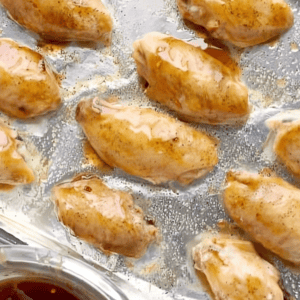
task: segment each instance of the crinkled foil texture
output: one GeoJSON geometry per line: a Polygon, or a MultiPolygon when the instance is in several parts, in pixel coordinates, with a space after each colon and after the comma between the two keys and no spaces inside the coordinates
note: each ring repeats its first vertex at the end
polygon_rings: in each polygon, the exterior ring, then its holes
{"type": "MultiPolygon", "coordinates": [[[[200,38],[182,22],[174,0],[107,0],[106,4],[114,18],[114,28],[111,48],[91,45],[79,45],[75,43],[49,48],[38,44],[36,37],[16,24],[8,18],[4,10],[0,9],[0,34],[4,37],[9,37],[30,47],[46,55],[48,61],[62,78],[61,89],[64,103],[60,110],[42,117],[27,121],[9,120],[10,125],[18,130],[26,145],[36,148],[41,158],[34,161],[36,173],[43,168],[48,170],[48,176],[38,174],[39,181],[31,186],[19,187],[9,193],[0,193],[0,212],[16,221],[30,223],[54,238],[73,247],[77,251],[115,272],[137,287],[140,279],[153,284],[153,288],[146,284],[145,294],[151,297],[156,296],[155,287],[160,288],[166,292],[157,293],[157,299],[184,299],[205,299],[209,297],[201,287],[192,265],[190,248],[194,238],[209,228],[215,228],[221,219],[229,220],[222,205],[221,197],[226,172],[232,168],[251,171],[259,171],[264,168],[270,168],[283,178],[300,188],[300,182],[295,180],[274,158],[264,147],[269,131],[264,124],[265,120],[286,109],[300,108],[300,55],[298,49],[300,45],[300,3],[296,0],[290,0],[296,21],[292,29],[275,42],[245,49],[239,61],[243,71],[242,79],[248,87],[253,111],[247,123],[243,126],[235,128],[225,126],[191,125],[206,131],[220,140],[220,162],[208,176],[185,188],[175,185],[155,186],[139,179],[128,176],[120,170],[108,172],[87,163],[83,148],[85,137],[75,119],[75,108],[80,99],[97,95],[107,97],[114,94],[122,102],[140,106],[148,106],[169,113],[166,109],[148,100],[143,93],[132,57],[132,43],[146,33],[153,31],[171,34],[187,41],[197,40],[199,46],[206,47],[204,41],[200,38]],[[57,220],[54,207],[50,200],[51,188],[56,184],[72,177],[76,174],[89,171],[99,174],[110,187],[132,192],[138,205],[142,207],[148,218],[153,219],[160,230],[162,238],[158,245],[152,245],[144,257],[137,261],[131,260],[115,255],[108,257],[75,237],[57,220]]],[[[274,259],[275,264],[280,270],[284,286],[295,298],[300,299],[300,276],[281,261],[274,259]]],[[[231,48],[233,54],[239,53],[237,49],[231,48]]]]}

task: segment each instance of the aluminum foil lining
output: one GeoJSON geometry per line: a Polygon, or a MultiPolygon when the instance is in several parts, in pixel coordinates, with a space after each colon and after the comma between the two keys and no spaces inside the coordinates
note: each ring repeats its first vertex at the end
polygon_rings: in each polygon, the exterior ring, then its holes
{"type": "MultiPolygon", "coordinates": [[[[166,113],[170,112],[146,98],[140,85],[132,55],[132,42],[151,31],[166,33],[187,41],[192,41],[203,48],[207,47],[206,42],[185,25],[180,16],[174,0],[107,0],[105,4],[114,18],[114,27],[112,43],[110,48],[72,43],[65,45],[40,45],[34,35],[19,26],[8,18],[4,9],[0,8],[0,36],[11,38],[28,46],[45,55],[49,63],[62,77],[61,90],[64,104],[60,110],[42,117],[26,121],[12,120],[1,114],[8,124],[17,130],[25,143],[30,164],[38,176],[37,182],[33,185],[17,188],[9,192],[0,192],[0,202],[1,224],[6,223],[2,215],[11,220],[11,228],[21,235],[26,231],[33,239],[37,232],[48,236],[62,244],[68,246],[91,260],[96,262],[126,280],[152,299],[210,299],[194,271],[191,259],[191,247],[196,241],[199,234],[211,228],[216,228],[220,220],[229,220],[223,208],[221,198],[226,173],[230,168],[252,171],[259,171],[264,168],[270,168],[281,177],[300,188],[300,182],[295,180],[276,160],[265,144],[269,131],[265,124],[267,119],[287,109],[299,109],[300,83],[299,51],[300,39],[300,3],[296,0],[289,1],[295,16],[295,25],[276,42],[245,49],[240,56],[240,62],[243,72],[242,78],[250,92],[250,101],[254,109],[248,121],[243,127],[234,128],[226,126],[191,125],[206,131],[220,140],[219,163],[207,177],[185,188],[175,185],[155,186],[137,178],[128,176],[120,170],[108,171],[104,168],[98,168],[87,160],[84,148],[85,137],[74,117],[77,103],[85,97],[116,95],[121,102],[132,105],[153,107],[166,113]],[[51,189],[56,184],[85,171],[97,173],[110,187],[132,192],[138,205],[143,208],[147,217],[153,219],[160,230],[162,238],[160,243],[151,246],[144,257],[138,260],[129,259],[116,255],[106,256],[96,249],[73,236],[57,219],[54,206],[50,200],[51,189]]],[[[296,271],[274,257],[273,262],[280,270],[283,284],[287,291],[297,299],[300,299],[300,277],[296,271]]],[[[229,45],[230,52],[236,56],[240,52],[229,45]]]]}

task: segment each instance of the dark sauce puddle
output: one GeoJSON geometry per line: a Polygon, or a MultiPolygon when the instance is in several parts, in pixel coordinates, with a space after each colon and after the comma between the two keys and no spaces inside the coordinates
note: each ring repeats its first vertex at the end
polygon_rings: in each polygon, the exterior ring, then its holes
{"type": "Polygon", "coordinates": [[[44,280],[33,278],[25,278],[23,279],[11,279],[0,283],[0,300],[49,300],[53,299],[58,300],[81,300],[74,295],[73,295],[71,290],[62,287],[54,283],[44,280]]]}

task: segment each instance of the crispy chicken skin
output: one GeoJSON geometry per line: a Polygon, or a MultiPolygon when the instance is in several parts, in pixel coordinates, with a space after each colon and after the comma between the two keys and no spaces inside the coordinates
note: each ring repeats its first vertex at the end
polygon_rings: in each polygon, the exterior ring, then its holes
{"type": "Polygon", "coordinates": [[[9,39],[4,38],[0,38],[0,110],[10,116],[23,119],[38,116],[57,109],[61,102],[59,86],[53,73],[48,66],[43,56],[36,52],[9,39]]]}
{"type": "Polygon", "coordinates": [[[291,119],[289,120],[270,120],[267,124],[276,136],[274,142],[273,149],[279,160],[284,164],[285,164],[290,171],[297,176],[300,176],[300,110],[290,111],[291,119]],[[298,118],[293,120],[293,114],[296,115],[298,114],[298,118]]]}
{"type": "Polygon", "coordinates": [[[217,300],[257,300],[259,299],[284,300],[283,293],[278,284],[280,278],[279,273],[275,267],[260,257],[256,252],[251,242],[225,237],[220,235],[203,239],[197,246],[193,248],[193,258],[195,263],[194,267],[204,273],[217,300]]]}
{"type": "Polygon", "coordinates": [[[11,130],[5,126],[0,121],[0,184],[10,185],[14,186],[17,185],[28,184],[33,182],[35,178],[33,172],[27,165],[24,160],[18,152],[18,141],[15,140],[16,134],[11,130]]]}
{"type": "Polygon", "coordinates": [[[115,252],[130,257],[141,257],[145,252],[149,244],[156,239],[157,233],[157,229],[152,225],[147,224],[142,211],[139,207],[134,205],[131,195],[125,192],[109,189],[97,176],[86,178],[82,176],[69,183],[58,185],[53,189],[53,198],[58,209],[58,216],[60,221],[73,230],[75,235],[91,243],[98,248],[107,253],[115,252]]]}
{"type": "Polygon", "coordinates": [[[97,102],[97,99],[84,101],[81,101],[77,107],[76,118],[83,130],[92,146],[103,161],[104,160],[109,166],[121,168],[129,174],[141,177],[155,184],[159,184],[169,181],[177,181],[183,184],[189,184],[194,180],[203,176],[212,170],[218,161],[216,145],[217,141],[177,120],[148,108],[129,107],[125,107],[118,105],[111,105],[104,101],[97,102]]]}
{"type": "Polygon", "coordinates": [[[178,7],[180,12],[184,18],[196,24],[204,27],[210,32],[213,37],[230,42],[239,47],[246,47],[251,46],[265,42],[281,34],[293,26],[294,17],[290,6],[283,0],[237,0],[233,1],[229,0],[177,0],[178,7]]]}
{"type": "Polygon", "coordinates": [[[284,259],[288,260],[296,264],[300,264],[300,228],[299,224],[300,214],[300,190],[296,188],[280,178],[274,177],[263,177],[263,176],[246,172],[238,172],[230,171],[227,176],[228,185],[224,193],[224,204],[230,216],[238,225],[266,248],[272,251],[284,259]]]}
{"type": "Polygon", "coordinates": [[[93,42],[100,41],[106,44],[110,43],[112,27],[112,20],[110,15],[100,0],[24,0],[0,0],[0,2],[7,10],[14,21],[28,29],[40,35],[41,38],[54,41],[91,41],[93,42]]]}
{"type": "Polygon", "coordinates": [[[181,119],[191,121],[212,124],[230,124],[246,120],[250,110],[248,102],[248,91],[245,85],[240,81],[239,74],[232,70],[220,61],[206,53],[200,48],[168,35],[153,32],[146,35],[143,39],[135,41],[133,45],[134,50],[133,57],[137,65],[137,73],[146,80],[149,85],[146,89],[146,93],[148,97],[165,105],[178,113],[181,119]]]}

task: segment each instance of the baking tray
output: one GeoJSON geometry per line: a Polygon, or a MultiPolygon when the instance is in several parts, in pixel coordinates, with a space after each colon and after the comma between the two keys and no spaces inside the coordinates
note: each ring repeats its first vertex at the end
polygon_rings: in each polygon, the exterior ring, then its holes
{"type": "MultiPolygon", "coordinates": [[[[279,39],[271,43],[247,48],[243,52],[227,44],[228,50],[240,64],[243,72],[242,79],[249,89],[249,98],[253,108],[248,122],[243,126],[238,127],[199,125],[191,124],[194,128],[199,128],[220,139],[219,155],[220,161],[213,171],[206,177],[185,188],[175,184],[155,186],[137,178],[129,176],[119,170],[111,170],[96,159],[88,148],[84,135],[74,117],[77,104],[82,98],[115,95],[122,102],[132,105],[153,107],[166,113],[172,113],[149,100],[143,93],[132,57],[132,43],[150,31],[159,31],[194,43],[205,48],[207,44],[204,39],[183,22],[177,9],[175,0],[107,0],[105,4],[114,18],[114,27],[111,47],[106,48],[98,45],[73,43],[57,45],[39,44],[36,36],[25,30],[9,19],[4,10],[0,7],[0,33],[2,37],[9,37],[30,47],[45,55],[49,63],[60,76],[63,105],[58,111],[45,116],[25,121],[13,120],[1,115],[7,123],[18,131],[27,148],[26,156],[38,176],[37,182],[29,186],[21,187],[0,194],[0,216],[1,226],[12,231],[20,238],[26,234],[36,238],[36,232],[46,235],[61,245],[65,245],[92,261],[104,267],[134,286],[152,299],[210,299],[194,270],[190,254],[191,247],[203,231],[216,228],[221,220],[229,220],[222,205],[221,197],[226,172],[231,168],[258,171],[264,168],[270,168],[283,178],[300,188],[300,184],[280,166],[265,145],[269,130],[264,124],[265,120],[283,110],[300,108],[300,87],[300,55],[298,50],[300,45],[300,3],[296,0],[289,1],[295,16],[294,26],[279,39]],[[110,187],[131,192],[137,204],[142,207],[147,217],[154,220],[161,232],[161,243],[151,245],[144,257],[138,260],[131,259],[116,255],[107,256],[72,235],[57,219],[54,206],[50,200],[51,190],[55,184],[71,178],[81,172],[92,172],[98,174],[110,187]]],[[[277,258],[270,257],[274,264],[279,268],[284,286],[296,299],[300,299],[300,278],[297,270],[292,269],[277,258]]]]}

